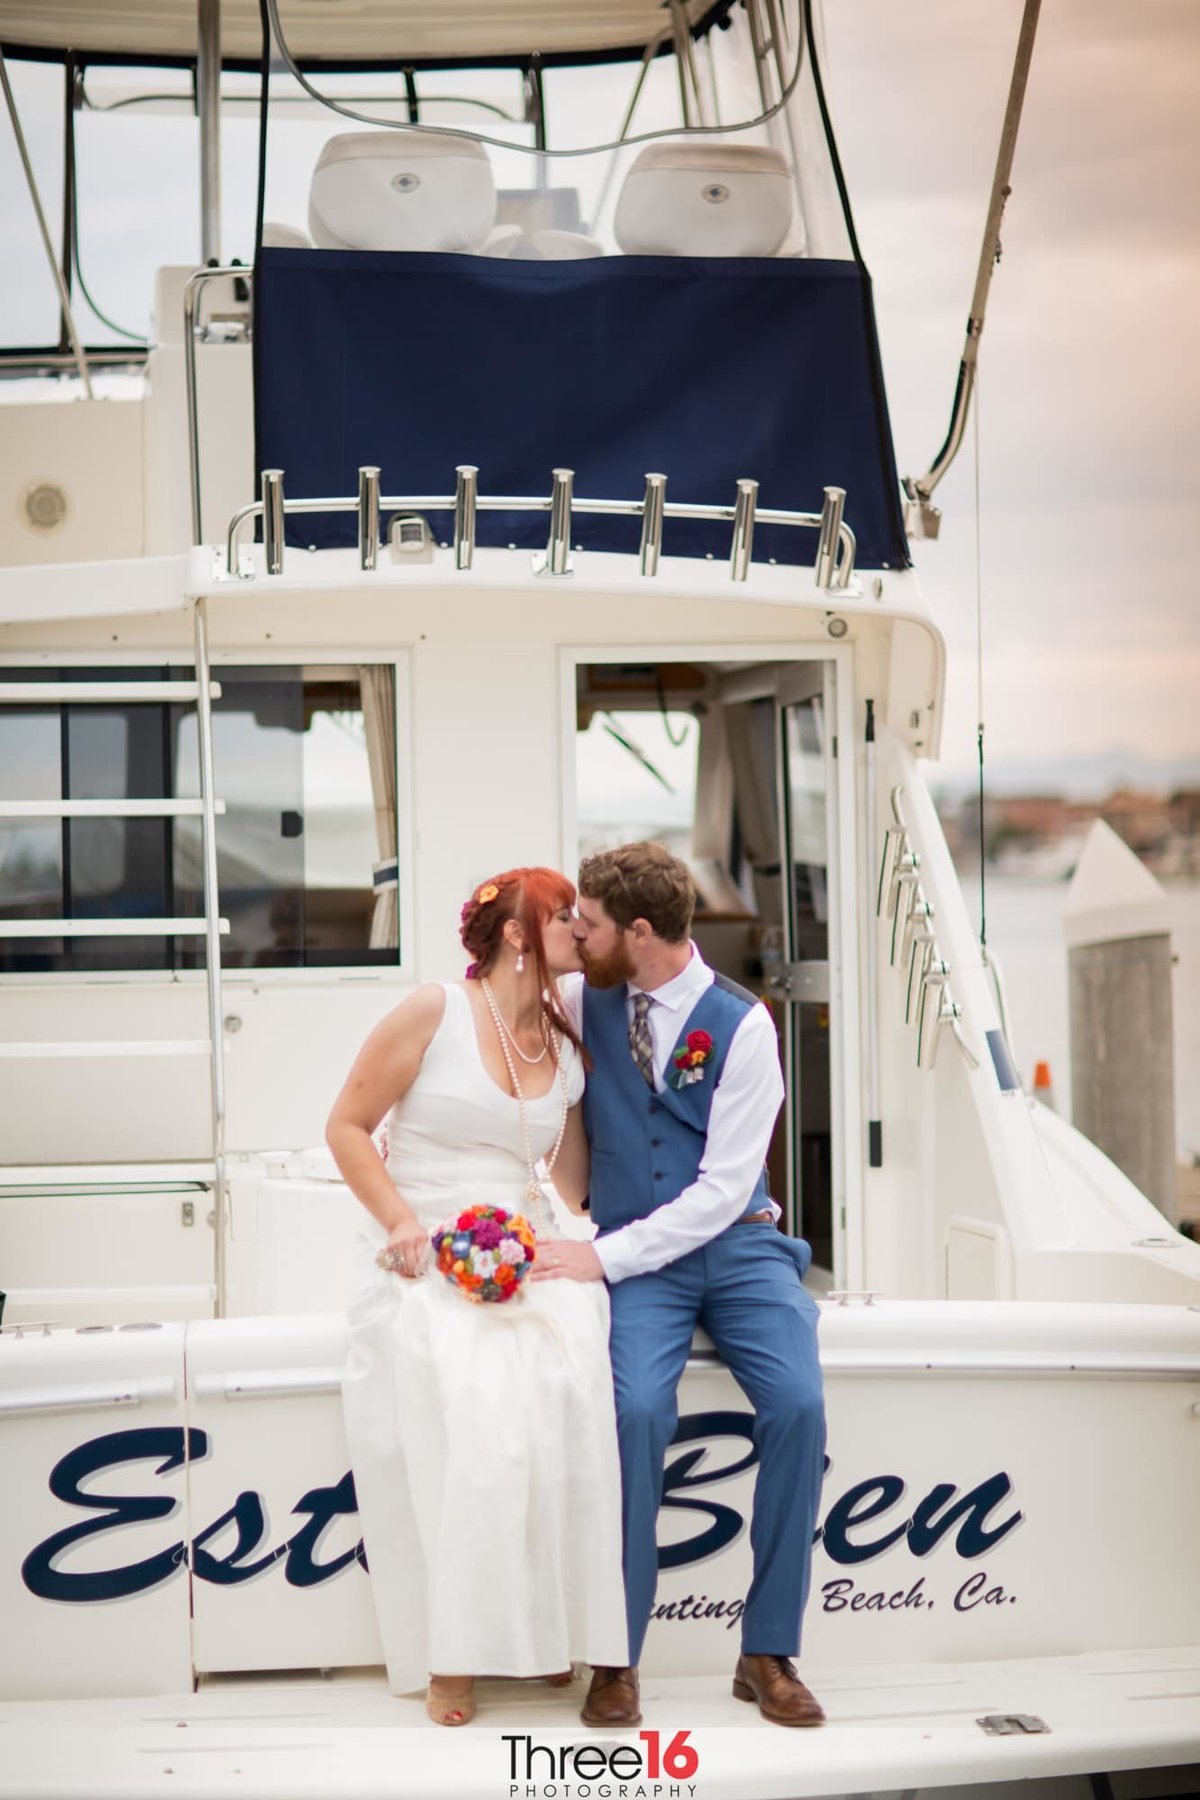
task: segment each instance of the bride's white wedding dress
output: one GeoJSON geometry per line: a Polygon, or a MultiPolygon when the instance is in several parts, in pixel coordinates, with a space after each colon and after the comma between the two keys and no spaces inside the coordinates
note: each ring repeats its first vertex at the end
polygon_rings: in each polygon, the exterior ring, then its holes
{"type": "MultiPolygon", "coordinates": [[[[375,1266],[387,1236],[365,1210],[357,1245],[343,1406],[367,1560],[391,1689],[402,1694],[423,1687],[430,1673],[530,1676],[564,1671],[573,1660],[622,1667],[628,1654],[621,1565],[620,1480],[608,1345],[608,1296],[602,1282],[527,1281],[511,1303],[474,1305],[433,1269],[413,1281],[375,1266]]],[[[473,1203],[522,1210],[528,1179],[518,1102],[495,1084],[482,1062],[470,1002],[461,987],[447,983],[444,1015],[410,1090],[388,1115],[388,1170],[400,1193],[430,1229],[473,1203]]],[[[562,1117],[558,1082],[544,1096],[525,1102],[533,1156],[550,1152],[562,1117]]],[[[579,1056],[568,1041],[562,1048],[570,1102],[580,1099],[584,1078],[579,1056]]]]}

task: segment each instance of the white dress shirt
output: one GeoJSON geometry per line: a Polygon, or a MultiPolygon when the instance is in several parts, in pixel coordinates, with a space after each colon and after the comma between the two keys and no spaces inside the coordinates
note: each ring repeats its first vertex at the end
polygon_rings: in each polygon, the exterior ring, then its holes
{"type": "MultiPolygon", "coordinates": [[[[634,1221],[594,1241],[609,1282],[656,1270],[710,1241],[744,1214],[761,1171],[784,1092],[774,1024],[765,1005],[748,1008],[732,1036],[720,1078],[712,1097],[705,1148],[696,1180],[645,1218],[634,1221]]],[[[684,1024],[715,976],[693,943],[691,961],[681,973],[652,991],[626,984],[627,1022],[634,1020],[633,995],[648,990],[653,1003],[647,1016],[653,1044],[655,1091],[663,1092],[668,1061],[682,1034],[684,1024]]],[[[582,1030],[583,976],[568,976],[560,985],[571,1022],[582,1030]]],[[[780,1209],[771,1202],[776,1218],[780,1209]]]]}

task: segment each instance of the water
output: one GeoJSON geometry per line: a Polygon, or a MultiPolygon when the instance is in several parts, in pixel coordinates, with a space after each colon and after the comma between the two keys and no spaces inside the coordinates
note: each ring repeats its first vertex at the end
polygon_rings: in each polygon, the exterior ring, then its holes
{"type": "MultiPolygon", "coordinates": [[[[989,948],[999,960],[1007,996],[1012,1047],[1025,1086],[1031,1087],[1035,1061],[1049,1061],[1059,1112],[1070,1117],[1070,1073],[1067,956],[1062,927],[1062,914],[1068,890],[1067,882],[1050,882],[989,874],[987,885],[987,927],[989,948]]],[[[1173,1000],[1177,1144],[1182,1157],[1200,1153],[1200,885],[1167,886],[1175,964],[1173,1000]]],[[[970,915],[978,926],[978,884],[976,875],[963,880],[970,915]]]]}

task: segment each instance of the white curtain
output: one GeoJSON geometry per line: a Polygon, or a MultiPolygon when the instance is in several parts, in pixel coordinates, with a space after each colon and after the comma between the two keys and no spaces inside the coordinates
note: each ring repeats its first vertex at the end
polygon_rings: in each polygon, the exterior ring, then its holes
{"type": "Polygon", "coordinates": [[[399,947],[397,841],[397,751],[394,670],[384,665],[365,665],[358,668],[373,799],[379,859],[373,866],[375,897],[370,936],[371,949],[399,947]]]}

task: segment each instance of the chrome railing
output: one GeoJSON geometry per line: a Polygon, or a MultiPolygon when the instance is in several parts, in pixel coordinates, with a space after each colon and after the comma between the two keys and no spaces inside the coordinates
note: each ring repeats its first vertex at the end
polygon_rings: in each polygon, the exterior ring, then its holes
{"type": "Polygon", "coordinates": [[[665,520],[695,520],[731,524],[730,577],[741,582],[749,576],[755,524],[813,529],[819,533],[814,579],[819,588],[844,592],[853,576],[856,545],[854,531],[844,522],[845,489],[826,487],[821,514],[757,507],[758,482],[740,478],[733,505],[667,502],[665,474],[647,473],[643,497],[638,500],[580,498],[573,495],[574,471],[560,468],[552,472],[552,492],[545,496],[480,495],[476,465],[459,465],[454,494],[384,496],[379,493],[379,469],[360,467],[358,496],[286,499],[283,491],[284,470],[262,470],[260,499],[234,512],[227,528],[224,578],[251,578],[256,571],[239,567],[239,536],[250,519],[263,520],[264,570],[269,577],[283,573],[285,520],[288,515],[357,513],[359,568],[372,571],[377,566],[380,513],[452,513],[454,567],[464,571],[473,567],[478,512],[548,512],[549,528],[546,550],[534,560],[537,573],[553,577],[571,574],[570,546],[572,518],[576,513],[641,518],[640,570],[650,577],[658,572],[665,520]]]}
{"type": "Polygon", "coordinates": [[[254,268],[235,265],[202,268],[191,275],[184,288],[184,343],[192,533],[192,542],[197,545],[202,542],[202,505],[196,363],[197,319],[200,297],[205,286],[212,280],[224,278],[238,278],[249,283],[253,281],[254,268]]]}

